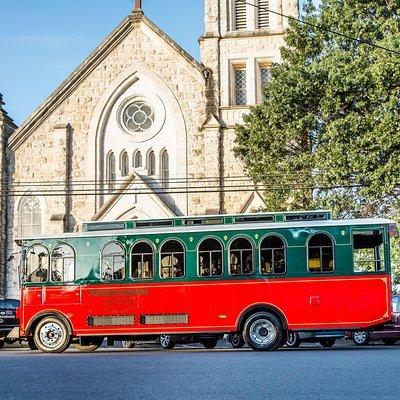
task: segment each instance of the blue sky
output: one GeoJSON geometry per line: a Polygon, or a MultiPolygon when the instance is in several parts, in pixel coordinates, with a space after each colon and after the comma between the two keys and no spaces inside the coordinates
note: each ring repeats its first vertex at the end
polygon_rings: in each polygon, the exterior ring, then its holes
{"type": "MultiPolygon", "coordinates": [[[[16,1],[0,0],[1,21],[0,26],[0,92],[3,93],[6,104],[5,108],[17,124],[21,123],[88,55],[100,42],[132,9],[134,0],[22,0],[16,1]]],[[[146,15],[156,23],[193,56],[199,59],[199,48],[196,40],[203,33],[204,7],[204,0],[143,0],[143,7],[146,15]]]]}

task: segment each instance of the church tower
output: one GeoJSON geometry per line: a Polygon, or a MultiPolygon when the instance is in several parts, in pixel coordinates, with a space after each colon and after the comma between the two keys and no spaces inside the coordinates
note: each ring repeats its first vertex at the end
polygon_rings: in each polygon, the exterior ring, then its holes
{"type": "Polygon", "coordinates": [[[283,37],[288,25],[288,19],[284,15],[298,17],[298,0],[205,0],[205,34],[200,38],[201,58],[204,65],[212,70],[218,105],[224,109],[231,107],[244,107],[261,102],[261,86],[268,81],[268,68],[271,63],[280,61],[280,47],[284,45],[283,37]]]}
{"type": "MultiPolygon", "coordinates": [[[[285,45],[284,36],[289,20],[286,16],[298,17],[299,11],[298,0],[205,0],[205,34],[199,39],[201,50],[201,62],[212,71],[213,113],[220,123],[220,137],[219,135],[221,165],[220,170],[221,181],[223,187],[225,177],[238,177],[244,175],[243,167],[233,154],[235,135],[234,129],[236,124],[242,122],[243,115],[249,111],[249,107],[262,102],[262,87],[268,83],[270,65],[281,61],[280,48],[285,45]]],[[[243,208],[237,205],[243,204],[243,193],[232,194],[227,190],[222,191],[221,211],[228,212],[248,212],[258,208],[263,204],[261,198],[258,206],[254,201],[254,193],[248,196],[247,206],[243,208]]]]}

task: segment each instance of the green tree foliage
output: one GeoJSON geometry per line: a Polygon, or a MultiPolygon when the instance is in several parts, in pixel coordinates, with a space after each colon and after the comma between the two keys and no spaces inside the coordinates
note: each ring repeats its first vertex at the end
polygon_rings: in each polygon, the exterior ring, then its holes
{"type": "Polygon", "coordinates": [[[237,127],[236,155],[243,159],[248,171],[254,180],[264,184],[268,193],[266,206],[270,209],[308,207],[313,206],[316,194],[319,203],[340,204],[335,207],[338,212],[357,211],[365,215],[388,212],[382,204],[391,205],[397,201],[400,172],[400,2],[396,0],[323,0],[318,12],[310,1],[305,6],[304,24],[292,20],[286,38],[286,47],[282,49],[282,63],[271,68],[271,82],[264,90],[265,101],[260,105],[252,108],[243,125],[237,127]],[[397,51],[390,52],[328,31],[333,30],[355,38],[397,51]],[[316,193],[310,188],[323,188],[316,193]]]}
{"type": "Polygon", "coordinates": [[[333,209],[338,216],[358,216],[393,215],[398,207],[400,189],[400,0],[322,0],[318,11],[309,0],[304,7],[303,23],[290,20],[290,28],[286,36],[286,46],[282,50],[282,63],[271,68],[271,83],[264,89],[264,100],[261,105],[253,107],[242,125],[238,126],[235,152],[244,162],[250,177],[265,188],[266,208],[272,210],[323,207],[333,209]],[[337,35],[332,30],[359,40],[337,35]],[[394,50],[388,51],[365,42],[394,50]]]}

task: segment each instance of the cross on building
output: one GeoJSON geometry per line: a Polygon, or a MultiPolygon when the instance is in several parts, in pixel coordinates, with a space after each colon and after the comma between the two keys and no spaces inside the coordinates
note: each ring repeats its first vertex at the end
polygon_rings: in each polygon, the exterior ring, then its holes
{"type": "Polygon", "coordinates": [[[142,0],[135,0],[134,10],[141,10],[142,8],[142,0]]]}

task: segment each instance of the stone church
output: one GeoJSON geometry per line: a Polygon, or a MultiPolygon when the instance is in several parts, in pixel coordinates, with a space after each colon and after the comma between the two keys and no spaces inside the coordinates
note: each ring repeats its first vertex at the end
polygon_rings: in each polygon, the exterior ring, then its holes
{"type": "Polygon", "coordinates": [[[205,0],[205,31],[200,40],[201,62],[197,61],[144,15],[141,0],[136,0],[133,10],[18,129],[4,109],[4,104],[0,96],[1,170],[1,190],[0,297],[18,297],[18,266],[20,257],[14,243],[15,238],[49,233],[78,231],[83,221],[166,217],[189,215],[250,212],[262,206],[262,197],[244,175],[243,166],[232,152],[235,137],[234,128],[251,106],[261,101],[262,88],[268,81],[270,64],[280,61],[280,47],[284,45],[283,36],[289,20],[282,15],[298,16],[298,1],[292,0],[205,0]]]}

